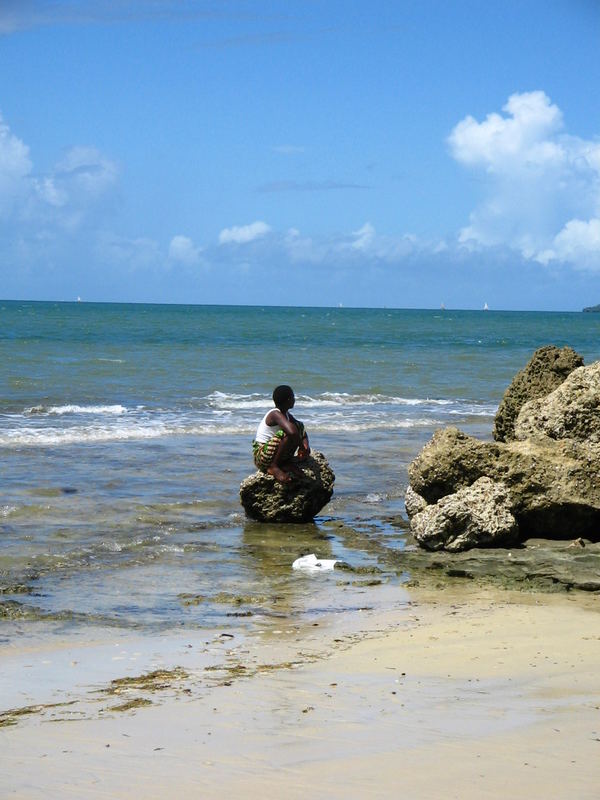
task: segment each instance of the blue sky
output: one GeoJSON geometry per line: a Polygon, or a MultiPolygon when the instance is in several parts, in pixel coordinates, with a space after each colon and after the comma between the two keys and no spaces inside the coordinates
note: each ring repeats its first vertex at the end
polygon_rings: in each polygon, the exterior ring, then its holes
{"type": "Polygon", "coordinates": [[[30,299],[319,305],[474,308],[575,310],[600,300],[600,2],[596,0],[436,0],[305,0],[232,2],[111,0],[0,0],[0,298],[30,299]]]}

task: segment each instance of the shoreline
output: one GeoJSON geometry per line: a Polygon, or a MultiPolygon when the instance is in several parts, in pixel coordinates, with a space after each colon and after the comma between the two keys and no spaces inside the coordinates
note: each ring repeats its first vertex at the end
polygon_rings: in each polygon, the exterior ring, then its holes
{"type": "Polygon", "coordinates": [[[6,758],[1,780],[5,795],[32,799],[63,794],[85,798],[116,797],[250,797],[259,792],[264,797],[388,797],[397,792],[416,798],[557,798],[596,799],[600,778],[600,699],[596,667],[600,661],[600,632],[597,601],[590,595],[528,594],[472,585],[447,585],[443,591],[422,587],[411,588],[408,600],[385,614],[340,615],[319,622],[270,629],[253,641],[210,643],[202,661],[192,647],[186,679],[165,680],[155,692],[135,683],[99,701],[88,697],[88,717],[74,718],[70,708],[22,717],[17,725],[0,728],[6,758]],[[129,705],[135,698],[151,702],[129,705]]]}

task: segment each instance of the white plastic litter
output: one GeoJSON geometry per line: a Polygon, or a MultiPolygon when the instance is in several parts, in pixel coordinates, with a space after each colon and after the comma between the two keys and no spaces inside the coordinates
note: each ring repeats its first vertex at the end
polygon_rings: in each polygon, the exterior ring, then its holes
{"type": "Polygon", "coordinates": [[[333,570],[337,560],[331,559],[318,559],[314,553],[300,557],[293,562],[292,568],[296,570],[300,570],[308,572],[316,572],[333,570]]]}

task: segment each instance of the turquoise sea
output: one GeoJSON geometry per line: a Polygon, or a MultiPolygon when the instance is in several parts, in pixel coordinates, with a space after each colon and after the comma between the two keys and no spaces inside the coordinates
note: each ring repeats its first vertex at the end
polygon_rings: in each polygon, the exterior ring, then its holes
{"type": "Polygon", "coordinates": [[[600,357],[600,314],[565,313],[193,306],[11,302],[0,302],[0,644],[8,647],[40,634],[88,635],[96,629],[127,630],[150,636],[174,630],[243,630],[247,636],[285,619],[317,619],[320,614],[384,608],[400,601],[405,574],[397,574],[388,555],[405,547],[405,528],[393,520],[403,513],[408,464],[438,427],[453,424],[478,437],[490,438],[495,410],[506,386],[539,345],[571,345],[590,363],[600,357]],[[238,497],[239,482],[253,470],[250,444],[258,420],[270,406],[270,394],[277,383],[291,383],[298,397],[294,414],[305,422],[313,448],[324,452],[336,473],[335,496],[313,525],[267,526],[245,520],[238,497]],[[358,581],[356,572],[307,575],[291,570],[294,558],[313,551],[320,557],[341,559],[372,578],[358,581]]]}

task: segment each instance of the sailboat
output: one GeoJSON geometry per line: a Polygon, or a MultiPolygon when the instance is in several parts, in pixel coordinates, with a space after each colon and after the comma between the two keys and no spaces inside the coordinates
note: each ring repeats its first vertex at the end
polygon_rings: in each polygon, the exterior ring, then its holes
{"type": "Polygon", "coordinates": [[[483,309],[484,311],[488,311],[489,309],[488,303],[486,302],[485,301],[483,309]]]}

